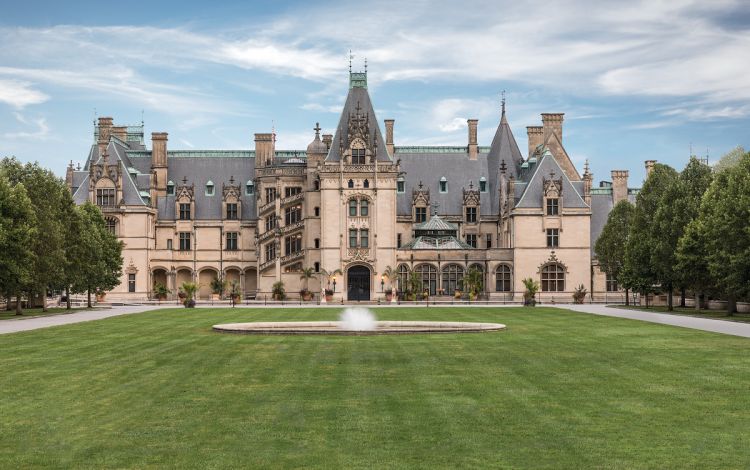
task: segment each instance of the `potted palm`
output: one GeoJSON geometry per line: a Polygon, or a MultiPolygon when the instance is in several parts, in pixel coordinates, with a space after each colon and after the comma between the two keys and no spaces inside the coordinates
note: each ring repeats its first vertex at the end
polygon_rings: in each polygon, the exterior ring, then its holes
{"type": "Polygon", "coordinates": [[[324,290],[325,298],[326,302],[330,302],[333,298],[334,293],[330,286],[331,282],[331,278],[337,275],[343,275],[342,271],[339,269],[328,271],[324,269],[321,269],[319,275],[321,277],[321,281],[326,279],[326,287],[324,290]]]}
{"type": "Polygon", "coordinates": [[[240,295],[240,290],[239,283],[235,280],[234,280],[230,282],[229,288],[229,292],[231,299],[234,304],[240,303],[241,300],[240,295]]]}
{"type": "Polygon", "coordinates": [[[163,283],[158,282],[154,284],[153,289],[154,297],[159,301],[164,301],[171,292],[163,283]]]}
{"type": "Polygon", "coordinates": [[[583,304],[587,293],[587,290],[582,283],[579,286],[575,288],[573,295],[573,298],[574,304],[583,304]]]}
{"type": "Polygon", "coordinates": [[[333,297],[333,290],[327,288],[324,290],[325,296],[326,303],[332,301],[333,297]]]}
{"type": "Polygon", "coordinates": [[[186,308],[195,308],[195,301],[194,297],[196,292],[198,289],[198,284],[191,282],[186,282],[182,284],[182,290],[185,294],[185,299],[183,303],[186,308]]]}
{"type": "Polygon", "coordinates": [[[420,274],[416,272],[411,272],[407,280],[407,292],[406,296],[407,300],[411,301],[415,301],[417,297],[417,293],[422,290],[422,280],[420,274]]]}
{"type": "Polygon", "coordinates": [[[538,282],[531,278],[526,278],[522,280],[522,282],[525,288],[524,297],[524,306],[535,306],[536,302],[535,296],[538,291],[540,287],[538,282]]]}
{"type": "Polygon", "coordinates": [[[312,300],[313,294],[309,289],[309,280],[315,276],[315,272],[313,268],[309,267],[307,268],[303,268],[300,275],[300,279],[302,279],[304,283],[304,287],[300,291],[300,296],[304,301],[308,301],[312,300]]]}
{"type": "Polygon", "coordinates": [[[286,299],[285,289],[283,281],[278,281],[273,284],[272,289],[272,296],[273,300],[280,301],[286,299]]]}
{"type": "Polygon", "coordinates": [[[223,278],[217,277],[211,281],[210,285],[212,292],[212,300],[220,300],[221,296],[226,288],[226,282],[223,278]]]}
{"type": "Polygon", "coordinates": [[[469,300],[473,301],[477,299],[482,289],[483,285],[483,276],[482,272],[475,268],[471,268],[466,275],[463,280],[464,285],[468,291],[469,295],[469,300]]]}
{"type": "Polygon", "coordinates": [[[397,273],[391,266],[387,266],[383,272],[383,276],[388,279],[388,288],[384,290],[385,297],[387,302],[391,302],[393,299],[393,284],[392,280],[396,278],[397,273]]]}

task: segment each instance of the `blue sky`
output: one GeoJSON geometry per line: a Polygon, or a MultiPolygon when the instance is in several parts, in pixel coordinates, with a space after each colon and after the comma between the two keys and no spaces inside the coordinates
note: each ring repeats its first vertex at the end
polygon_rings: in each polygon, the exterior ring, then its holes
{"type": "Polygon", "coordinates": [[[508,117],[522,153],[526,152],[526,125],[539,125],[541,112],[565,112],[564,143],[579,169],[588,158],[596,181],[608,178],[611,169],[630,169],[632,187],[643,179],[643,161],[652,158],[682,169],[691,151],[716,159],[737,145],[750,146],[750,8],[745,1],[513,2],[398,1],[322,2],[82,2],[2,1],[0,27],[0,155],[14,155],[25,161],[37,160],[62,175],[68,160],[83,161],[92,141],[92,121],[96,115],[112,116],[117,124],[139,124],[143,112],[147,132],[168,131],[170,149],[251,149],[253,133],[276,129],[279,149],[304,148],[314,135],[312,129],[318,120],[325,132],[333,132],[348,89],[348,49],[353,49],[355,69],[361,69],[364,57],[368,58],[370,91],[379,120],[395,118],[395,145],[466,145],[466,118],[478,118],[480,144],[488,146],[499,120],[500,90],[506,90],[508,117]]]}

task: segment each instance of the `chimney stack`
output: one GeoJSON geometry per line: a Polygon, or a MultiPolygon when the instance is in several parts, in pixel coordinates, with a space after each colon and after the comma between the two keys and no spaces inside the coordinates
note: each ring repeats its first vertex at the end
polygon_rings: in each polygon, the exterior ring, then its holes
{"type": "Polygon", "coordinates": [[[255,133],[255,145],[256,167],[261,167],[273,164],[273,159],[275,155],[275,139],[273,133],[255,133]]]}
{"type": "Polygon", "coordinates": [[[152,132],[152,168],[163,168],[167,167],[167,149],[168,133],[164,132],[152,132]]]}
{"type": "Polygon", "coordinates": [[[528,148],[529,148],[528,157],[529,158],[533,155],[537,147],[543,143],[543,128],[540,126],[527,126],[528,148]]]}
{"type": "Polygon", "coordinates": [[[470,160],[476,160],[478,152],[477,135],[477,131],[478,119],[467,119],[468,127],[468,154],[470,160]]]}
{"type": "Polygon", "coordinates": [[[646,160],[645,162],[646,176],[648,177],[651,173],[657,161],[655,160],[646,160]]]}
{"type": "Polygon", "coordinates": [[[333,136],[332,134],[323,134],[322,139],[323,142],[326,146],[329,152],[331,147],[333,136]]]}
{"type": "Polygon", "coordinates": [[[70,191],[71,189],[72,191],[73,178],[73,174],[74,170],[73,161],[71,160],[67,168],[66,173],[66,185],[70,191]]]}
{"type": "Polygon", "coordinates": [[[98,147],[100,156],[104,154],[110,139],[111,131],[113,124],[113,119],[110,117],[98,117],[98,147]]]}
{"type": "Polygon", "coordinates": [[[543,133],[543,142],[546,142],[550,134],[555,133],[557,136],[561,144],[563,143],[563,127],[564,113],[542,113],[543,133]]]}
{"type": "Polygon", "coordinates": [[[394,125],[395,120],[391,119],[384,120],[386,133],[386,147],[388,152],[391,157],[394,153],[394,137],[393,133],[394,125]]]}
{"type": "Polygon", "coordinates": [[[612,170],[611,173],[613,192],[613,204],[617,204],[619,202],[623,200],[627,200],[628,194],[628,182],[629,170],[612,170]]]}

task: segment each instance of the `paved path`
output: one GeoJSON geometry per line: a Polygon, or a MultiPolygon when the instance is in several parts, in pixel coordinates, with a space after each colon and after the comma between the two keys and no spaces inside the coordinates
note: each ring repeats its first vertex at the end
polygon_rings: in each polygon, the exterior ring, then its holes
{"type": "Polygon", "coordinates": [[[745,323],[703,318],[626,309],[609,307],[602,305],[554,305],[557,307],[585,313],[630,319],[694,329],[731,335],[745,337],[750,337],[750,323],[745,323]]]}
{"type": "Polygon", "coordinates": [[[5,334],[63,325],[107,318],[120,315],[138,313],[164,307],[154,306],[132,305],[134,306],[120,306],[98,310],[89,310],[66,314],[61,314],[28,318],[0,320],[0,334],[5,334]]]}

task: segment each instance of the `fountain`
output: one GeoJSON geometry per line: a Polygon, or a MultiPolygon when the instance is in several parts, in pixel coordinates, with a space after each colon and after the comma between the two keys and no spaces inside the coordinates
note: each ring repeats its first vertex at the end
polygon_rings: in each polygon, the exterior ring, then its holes
{"type": "Polygon", "coordinates": [[[394,334],[435,333],[476,333],[505,330],[505,325],[496,323],[453,322],[431,321],[377,321],[373,312],[369,309],[357,307],[349,307],[342,311],[339,321],[293,322],[260,322],[221,324],[212,326],[214,331],[226,333],[251,334],[277,334],[286,335],[309,334],[340,335],[371,335],[394,334]]]}

